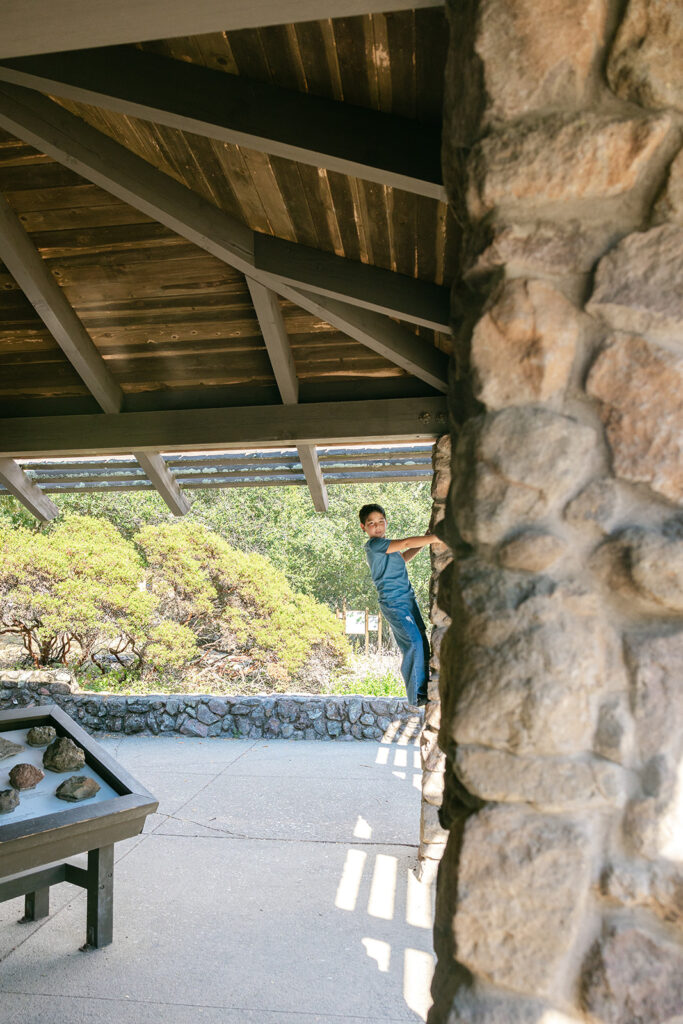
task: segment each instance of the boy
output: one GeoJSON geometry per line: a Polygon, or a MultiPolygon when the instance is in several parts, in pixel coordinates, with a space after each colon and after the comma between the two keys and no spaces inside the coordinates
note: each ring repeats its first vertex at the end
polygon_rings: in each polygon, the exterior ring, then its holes
{"type": "Polygon", "coordinates": [[[378,592],[381,611],[389,623],[403,656],[401,670],[405,683],[409,704],[423,707],[427,702],[430,650],[425,628],[407,572],[405,564],[415,556],[421,548],[440,542],[434,534],[390,540],[385,537],[387,522],[384,509],[379,504],[366,504],[359,510],[360,527],[369,537],[365,550],[372,578],[378,592]]]}

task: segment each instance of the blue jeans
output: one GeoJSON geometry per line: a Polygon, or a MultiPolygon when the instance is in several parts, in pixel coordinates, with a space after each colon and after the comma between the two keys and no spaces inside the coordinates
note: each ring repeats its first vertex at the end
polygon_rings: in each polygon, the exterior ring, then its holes
{"type": "Polygon", "coordinates": [[[409,604],[391,607],[382,604],[381,609],[391,628],[402,655],[401,673],[405,683],[409,703],[416,704],[427,700],[430,652],[425,626],[416,601],[412,600],[409,604]]]}

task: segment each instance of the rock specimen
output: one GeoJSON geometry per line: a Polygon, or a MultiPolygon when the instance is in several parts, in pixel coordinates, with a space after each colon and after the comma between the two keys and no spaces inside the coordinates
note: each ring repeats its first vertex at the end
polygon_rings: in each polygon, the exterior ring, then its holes
{"type": "Polygon", "coordinates": [[[37,747],[46,746],[56,739],[56,731],[54,727],[50,726],[36,726],[29,730],[27,734],[27,741],[30,746],[37,747]]]}
{"type": "Polygon", "coordinates": [[[9,773],[9,780],[13,788],[20,791],[32,789],[45,777],[43,772],[37,767],[31,764],[26,763],[22,763],[14,766],[9,773]]]}
{"type": "Polygon", "coordinates": [[[70,802],[78,802],[89,799],[95,796],[100,788],[99,784],[92,778],[84,776],[72,776],[63,782],[56,790],[56,796],[60,799],[70,802]]]}
{"type": "Polygon", "coordinates": [[[79,747],[69,737],[59,737],[50,744],[43,755],[43,766],[52,772],[64,772],[78,770],[85,764],[85,755],[83,750],[79,747]]]}
{"type": "Polygon", "coordinates": [[[13,812],[18,805],[20,801],[18,792],[14,789],[8,789],[0,791],[0,814],[7,814],[13,812]]]}
{"type": "Polygon", "coordinates": [[[25,748],[21,744],[17,744],[4,738],[0,737],[0,760],[3,760],[13,756],[25,748]]]}

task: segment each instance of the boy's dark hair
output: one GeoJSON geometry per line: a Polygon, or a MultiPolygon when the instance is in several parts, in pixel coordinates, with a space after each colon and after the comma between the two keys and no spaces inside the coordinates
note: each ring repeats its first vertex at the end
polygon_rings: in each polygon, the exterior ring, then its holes
{"type": "Polygon", "coordinates": [[[361,507],[359,511],[359,516],[360,522],[364,525],[369,515],[375,512],[379,512],[386,520],[386,514],[384,509],[379,504],[371,503],[372,504],[367,504],[361,507]]]}

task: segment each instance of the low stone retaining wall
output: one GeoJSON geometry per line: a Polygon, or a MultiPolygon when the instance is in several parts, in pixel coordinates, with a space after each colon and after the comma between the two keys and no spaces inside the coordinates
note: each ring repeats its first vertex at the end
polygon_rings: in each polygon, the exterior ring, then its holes
{"type": "Polygon", "coordinates": [[[0,671],[0,710],[54,703],[90,732],[120,732],[128,734],[177,734],[202,737],[232,737],[331,740],[395,739],[398,735],[417,738],[422,718],[408,710],[405,699],[349,696],[277,695],[246,697],[166,694],[145,696],[104,694],[79,691],[67,671],[0,671]]]}

